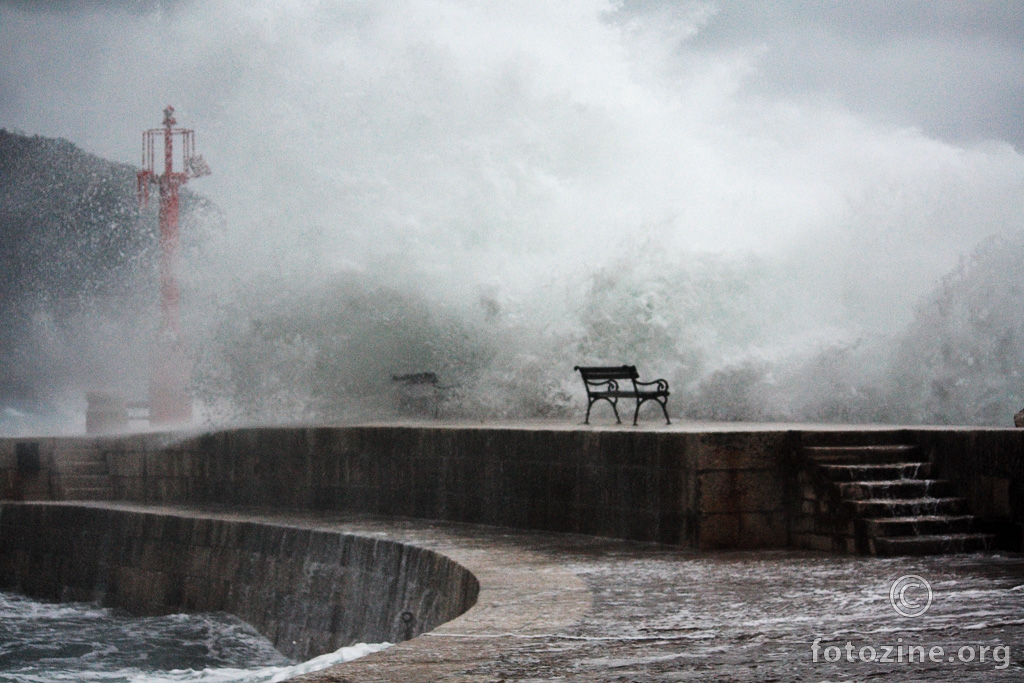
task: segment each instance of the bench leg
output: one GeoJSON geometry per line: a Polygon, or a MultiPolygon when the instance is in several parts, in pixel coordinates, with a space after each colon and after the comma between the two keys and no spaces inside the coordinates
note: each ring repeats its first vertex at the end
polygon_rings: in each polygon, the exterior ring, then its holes
{"type": "Polygon", "coordinates": [[[617,404],[617,398],[613,400],[614,399],[608,398],[604,398],[611,406],[615,415],[617,423],[621,425],[621,420],[617,410],[616,402],[617,404]]]}
{"type": "Polygon", "coordinates": [[[611,399],[603,397],[600,397],[589,401],[584,424],[589,424],[589,417],[592,407],[597,400],[607,400],[612,407],[618,424],[621,424],[621,420],[617,411],[616,402],[611,399]]]}
{"type": "MultiPolygon", "coordinates": [[[[653,398],[662,408],[667,424],[671,424],[669,416],[667,412],[667,398],[663,401],[655,397],[653,398]]],[[[647,399],[638,399],[635,411],[633,424],[635,427],[638,423],[638,418],[640,407],[647,399]]]]}

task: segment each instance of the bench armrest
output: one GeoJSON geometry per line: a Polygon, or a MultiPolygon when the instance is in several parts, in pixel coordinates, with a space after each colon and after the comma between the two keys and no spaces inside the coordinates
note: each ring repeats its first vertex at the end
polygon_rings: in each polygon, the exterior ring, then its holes
{"type": "Polygon", "coordinates": [[[669,384],[667,380],[663,379],[658,379],[650,382],[642,382],[636,379],[635,384],[638,386],[644,386],[657,385],[657,391],[662,392],[669,392],[669,384]]]}
{"type": "Polygon", "coordinates": [[[618,391],[618,381],[614,379],[607,379],[599,380],[585,379],[584,382],[588,391],[592,388],[598,388],[607,387],[608,390],[614,391],[618,391]]]}

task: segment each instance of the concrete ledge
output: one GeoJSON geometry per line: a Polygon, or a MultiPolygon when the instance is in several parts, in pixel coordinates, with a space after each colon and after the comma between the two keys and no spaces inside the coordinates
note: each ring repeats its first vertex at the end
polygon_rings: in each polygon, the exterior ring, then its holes
{"type": "Polygon", "coordinates": [[[94,601],[142,615],[178,612],[229,611],[250,623],[287,655],[302,660],[358,642],[399,642],[431,630],[463,613],[476,602],[480,583],[467,568],[435,550],[394,538],[382,531],[360,535],[341,525],[292,524],[257,516],[126,505],[35,503],[5,503],[0,506],[0,587],[43,599],[94,601]]]}
{"type": "MultiPolygon", "coordinates": [[[[1020,619],[1020,578],[1024,573],[1024,557],[1010,553],[877,560],[870,558],[788,551],[705,553],[660,545],[460,524],[295,511],[236,510],[93,503],[43,506],[74,519],[98,511],[122,517],[134,534],[189,535],[215,546],[228,540],[217,532],[263,525],[283,541],[309,532],[311,539],[347,535],[430,550],[471,571],[479,581],[478,602],[461,616],[387,650],[304,677],[303,681],[432,683],[558,680],[618,683],[623,681],[770,680],[834,680],[880,676],[897,681],[944,679],[963,681],[1020,680],[1021,670],[1016,654],[1008,671],[993,670],[993,661],[977,666],[951,665],[947,675],[930,663],[922,665],[812,661],[812,642],[841,647],[848,638],[858,646],[904,643],[954,652],[963,645],[1004,645],[1017,654],[1024,646],[1024,626],[1020,619]],[[893,611],[888,599],[893,580],[907,574],[918,574],[939,587],[931,610],[911,621],[893,611]]],[[[0,527],[15,506],[0,508],[0,527]]],[[[303,580],[283,572],[280,581],[303,580]]],[[[74,541],[51,536],[54,544],[74,541]]],[[[9,545],[0,539],[0,552],[9,545]]]]}
{"type": "Polygon", "coordinates": [[[206,434],[142,434],[102,438],[0,439],[0,499],[35,500],[101,499],[176,505],[227,505],[409,517],[657,542],[699,549],[757,549],[802,546],[804,534],[814,531],[803,523],[806,483],[799,480],[797,457],[803,445],[894,443],[919,446],[938,478],[949,479],[1002,549],[1024,548],[1024,430],[945,427],[895,428],[733,424],[606,428],[554,423],[527,425],[476,425],[434,423],[238,429],[206,434]],[[61,469],[92,458],[109,483],[105,490],[74,487],[61,469]],[[19,466],[18,449],[38,453],[38,470],[19,466]]]}
{"type": "MultiPolygon", "coordinates": [[[[0,498],[66,499],[87,497],[61,488],[59,453],[101,459],[107,467],[110,499],[157,504],[216,504],[346,512],[440,520],[678,544],[689,547],[718,548],[728,538],[735,548],[785,547],[786,533],[744,520],[776,515],[783,507],[781,479],[795,439],[791,432],[777,430],[702,432],[661,429],[581,429],[576,426],[481,426],[424,424],[371,426],[239,429],[199,435],[149,434],[99,439],[73,438],[35,439],[44,462],[40,473],[8,472],[11,483],[0,498]]],[[[19,446],[11,440],[0,440],[0,455],[19,446]]]]}
{"type": "MultiPolygon", "coordinates": [[[[361,681],[432,681],[498,655],[497,640],[558,632],[577,622],[592,604],[591,591],[564,563],[564,557],[543,552],[563,540],[534,537],[529,541],[502,529],[354,516],[204,509],[112,503],[4,503],[0,505],[0,586],[45,599],[94,599],[143,614],[224,609],[250,622],[284,652],[300,660],[356,642],[402,641],[429,631],[429,638],[415,638],[382,653],[342,665],[346,675],[361,681]],[[179,600],[168,603],[168,566],[182,569],[179,600]],[[407,635],[399,616],[406,607],[420,610],[412,632],[407,635]],[[364,572],[362,583],[322,570],[333,566],[364,572]],[[223,603],[212,597],[219,580],[223,603]],[[324,638],[325,625],[335,638],[324,638]],[[217,552],[234,547],[243,552],[217,552]],[[368,629],[357,634],[355,625],[368,629]]],[[[307,678],[334,681],[327,672],[307,678]]]]}

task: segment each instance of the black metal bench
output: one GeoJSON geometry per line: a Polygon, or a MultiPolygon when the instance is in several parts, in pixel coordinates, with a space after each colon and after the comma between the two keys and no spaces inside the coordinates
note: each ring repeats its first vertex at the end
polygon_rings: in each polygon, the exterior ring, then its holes
{"type": "Polygon", "coordinates": [[[440,405],[444,401],[447,390],[453,387],[440,386],[438,375],[433,372],[421,372],[401,375],[392,375],[392,381],[402,388],[398,403],[400,412],[412,415],[425,415],[429,414],[436,418],[440,416],[440,405]]]}
{"type": "Polygon", "coordinates": [[[636,406],[633,424],[636,426],[640,408],[645,401],[654,400],[661,406],[667,423],[671,424],[667,410],[667,400],[670,394],[668,381],[660,378],[651,382],[641,382],[636,367],[629,365],[620,366],[595,366],[587,367],[575,366],[574,370],[580,371],[587,392],[588,402],[585,424],[589,424],[589,417],[593,404],[599,400],[606,400],[611,404],[618,423],[622,423],[617,410],[618,398],[636,399],[636,406]],[[632,385],[620,387],[619,381],[629,380],[632,385]],[[641,387],[656,387],[650,390],[641,387]]]}

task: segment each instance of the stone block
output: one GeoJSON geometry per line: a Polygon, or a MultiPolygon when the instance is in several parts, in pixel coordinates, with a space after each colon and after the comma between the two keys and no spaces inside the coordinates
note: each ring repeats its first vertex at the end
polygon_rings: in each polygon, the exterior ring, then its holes
{"type": "Polygon", "coordinates": [[[654,541],[665,544],[687,546],[688,542],[686,524],[686,515],[680,511],[662,511],[657,514],[656,521],[656,537],[654,541]]]}
{"type": "Polygon", "coordinates": [[[775,512],[751,513],[744,513],[741,518],[743,525],[743,534],[748,540],[743,547],[760,548],[782,548],[788,545],[788,522],[787,515],[779,510],[775,512]]]}
{"type": "Polygon", "coordinates": [[[780,472],[772,470],[728,470],[722,471],[701,472],[698,476],[699,498],[699,510],[703,513],[733,513],[780,510],[784,505],[785,483],[780,472]]]}
{"type": "Polygon", "coordinates": [[[613,507],[628,507],[653,512],[657,507],[657,483],[653,470],[649,468],[630,467],[617,469],[609,472],[608,493],[608,504],[613,507]]]}
{"type": "Polygon", "coordinates": [[[578,489],[576,475],[576,466],[562,462],[551,463],[547,471],[546,491],[549,500],[562,506],[569,506],[578,496],[578,489]]]}
{"type": "Polygon", "coordinates": [[[7,469],[0,468],[0,500],[19,500],[21,496],[18,484],[19,479],[17,473],[13,468],[7,469]]]}
{"type": "Polygon", "coordinates": [[[831,536],[816,534],[794,534],[793,539],[793,545],[798,548],[826,552],[833,552],[833,542],[831,536]]]}
{"type": "Polygon", "coordinates": [[[729,432],[688,435],[692,441],[688,444],[696,470],[771,469],[779,469],[793,450],[792,436],[786,432],[762,432],[729,432]]]}
{"type": "Polygon", "coordinates": [[[184,610],[190,612],[208,612],[216,609],[211,604],[211,582],[209,577],[197,575],[184,575],[181,582],[182,598],[181,605],[184,610]]]}
{"type": "Polygon", "coordinates": [[[657,542],[659,538],[659,516],[654,510],[624,509],[619,511],[619,518],[621,522],[621,537],[631,540],[645,542],[657,542]]]}
{"type": "Polygon", "coordinates": [[[133,556],[135,563],[131,565],[141,570],[160,571],[171,566],[180,559],[179,554],[183,550],[180,545],[168,542],[163,539],[156,539],[148,538],[141,541],[141,546],[133,556]]]}
{"type": "Polygon", "coordinates": [[[17,460],[15,450],[17,441],[14,439],[0,439],[0,469],[16,469],[17,465],[17,460]]]}
{"type": "Polygon", "coordinates": [[[999,477],[983,475],[976,475],[971,480],[970,493],[971,511],[981,519],[1002,519],[1011,517],[1010,490],[1011,480],[1007,477],[999,477]]]}
{"type": "Polygon", "coordinates": [[[145,461],[145,457],[138,453],[133,451],[114,451],[106,454],[106,466],[110,472],[111,476],[134,477],[141,477],[145,461]]]}
{"type": "Polygon", "coordinates": [[[754,513],[710,514],[701,516],[698,523],[698,544],[701,549],[738,549],[783,548],[787,546],[788,540],[786,517],[782,512],[769,513],[755,512],[754,513]]]}
{"type": "Polygon", "coordinates": [[[791,530],[794,535],[813,533],[816,527],[815,521],[815,517],[810,515],[796,515],[791,520],[791,530]]]}
{"type": "Polygon", "coordinates": [[[186,560],[184,568],[185,576],[206,577],[210,575],[212,552],[210,547],[200,547],[192,546],[185,549],[185,554],[186,560]]]}
{"type": "Polygon", "coordinates": [[[235,580],[241,563],[240,551],[236,548],[229,548],[219,547],[213,549],[211,553],[210,564],[210,576],[221,580],[230,582],[235,580]]]}
{"type": "Polygon", "coordinates": [[[39,471],[26,473],[22,472],[17,473],[16,489],[23,501],[42,501],[54,499],[54,488],[51,484],[51,470],[47,468],[39,471]]]}
{"type": "Polygon", "coordinates": [[[737,549],[741,547],[741,516],[738,512],[733,514],[724,514],[702,515],[699,522],[698,531],[698,547],[705,550],[710,549],[737,549]]]}

